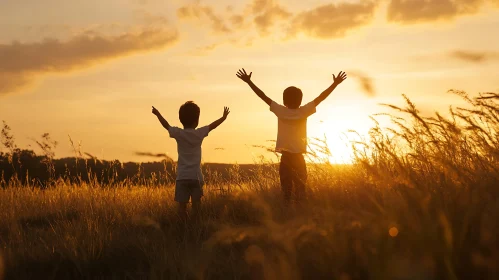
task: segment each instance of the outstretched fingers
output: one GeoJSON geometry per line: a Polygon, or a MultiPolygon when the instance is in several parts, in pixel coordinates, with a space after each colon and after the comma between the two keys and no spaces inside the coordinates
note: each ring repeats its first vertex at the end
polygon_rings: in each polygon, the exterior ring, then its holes
{"type": "Polygon", "coordinates": [[[240,68],[236,74],[236,76],[245,82],[247,82],[248,83],[251,79],[252,72],[248,75],[244,68],[241,69],[240,68]]]}
{"type": "Polygon", "coordinates": [[[238,78],[241,78],[245,76],[245,73],[240,69],[239,69],[236,75],[238,78]]]}
{"type": "Polygon", "coordinates": [[[230,112],[230,111],[228,107],[224,107],[224,114],[223,112],[224,117],[227,117],[230,112]]]}
{"type": "Polygon", "coordinates": [[[342,81],[346,79],[347,78],[347,74],[343,71],[341,71],[336,75],[333,74],[334,81],[335,80],[337,80],[342,81]]]}

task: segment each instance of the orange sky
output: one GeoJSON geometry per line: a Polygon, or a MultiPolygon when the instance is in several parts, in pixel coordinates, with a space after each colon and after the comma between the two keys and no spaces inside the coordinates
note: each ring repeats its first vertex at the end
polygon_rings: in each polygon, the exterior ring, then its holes
{"type": "Polygon", "coordinates": [[[277,121],[267,108],[235,74],[241,66],[253,72],[253,81],[275,101],[281,101],[283,89],[294,84],[304,91],[304,102],[309,102],[332,83],[332,74],[343,70],[351,75],[322,105],[309,120],[309,137],[327,137],[333,152],[339,158],[349,158],[341,134],[351,128],[365,133],[370,125],[369,115],[383,110],[377,103],[402,104],[401,94],[405,93],[426,113],[444,109],[460,100],[445,92],[452,87],[470,92],[499,91],[498,69],[499,63],[499,0],[475,0],[297,1],[279,1],[261,0],[231,1],[129,0],[95,0],[83,1],[49,0],[0,0],[0,120],[4,120],[12,127],[19,147],[28,148],[43,133],[47,132],[60,143],[56,151],[58,157],[71,156],[68,135],[81,142],[83,150],[100,158],[141,161],[154,159],[136,156],[136,152],[165,153],[176,159],[176,145],[149,111],[153,104],[173,125],[179,125],[178,108],[184,101],[193,100],[201,106],[201,124],[208,124],[222,115],[223,106],[229,106],[232,112],[227,121],[205,139],[203,159],[207,162],[253,162],[264,152],[253,145],[271,145],[276,136],[277,121]],[[361,81],[371,81],[375,95],[367,95],[361,81]]]}

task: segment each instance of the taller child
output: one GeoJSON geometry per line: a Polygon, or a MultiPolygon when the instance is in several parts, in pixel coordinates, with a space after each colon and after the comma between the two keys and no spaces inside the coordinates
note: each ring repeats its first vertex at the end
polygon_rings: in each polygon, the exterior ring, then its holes
{"type": "Polygon", "coordinates": [[[340,72],[337,76],[333,75],[333,84],[312,101],[304,106],[300,106],[301,104],[303,95],[300,89],[292,86],[284,90],[283,95],[283,106],[273,101],[251,81],[252,72],[248,75],[243,68],[236,73],[237,77],[247,83],[251,88],[266,104],[270,106],[270,110],[278,117],[278,129],[276,147],[276,152],[281,153],[281,160],[279,169],[281,186],[284,196],[285,201],[289,202],[294,194],[295,200],[300,201],[304,199],[307,176],[307,171],[304,156],[307,149],[307,118],[316,112],[316,106],[326,99],[338,85],[344,81],[347,77],[346,73],[340,72]]]}

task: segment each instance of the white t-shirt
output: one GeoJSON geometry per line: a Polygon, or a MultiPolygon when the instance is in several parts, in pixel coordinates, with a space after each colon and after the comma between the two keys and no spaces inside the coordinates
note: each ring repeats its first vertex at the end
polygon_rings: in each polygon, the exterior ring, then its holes
{"type": "Polygon", "coordinates": [[[203,178],[200,166],[201,164],[201,158],[202,152],[201,145],[204,139],[210,132],[209,126],[205,126],[197,129],[183,129],[176,127],[170,127],[169,132],[170,137],[175,139],[177,143],[178,158],[177,171],[177,180],[196,180],[203,181],[203,178]]]}
{"type": "Polygon", "coordinates": [[[291,109],[272,101],[270,109],[278,118],[278,130],[276,146],[276,152],[282,152],[284,151],[292,153],[306,153],[307,147],[307,118],[316,112],[316,103],[313,101],[297,109],[291,109]]]}

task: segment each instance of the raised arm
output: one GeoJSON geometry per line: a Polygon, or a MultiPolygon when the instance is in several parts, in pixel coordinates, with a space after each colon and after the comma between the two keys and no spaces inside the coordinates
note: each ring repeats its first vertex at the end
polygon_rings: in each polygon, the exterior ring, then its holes
{"type": "Polygon", "coordinates": [[[219,119],[210,124],[209,127],[210,131],[214,130],[216,128],[225,121],[230,112],[229,108],[228,107],[224,107],[224,111],[223,116],[219,119]]]}
{"type": "Polygon", "coordinates": [[[336,77],[333,73],[334,83],[324,91],[315,99],[314,100],[315,105],[317,106],[329,96],[335,88],[347,78],[347,76],[345,72],[341,71],[336,77]]]}
{"type": "Polygon", "coordinates": [[[169,130],[171,126],[170,125],[163,117],[157,109],[153,106],[152,109],[152,113],[157,116],[158,119],[162,125],[165,129],[169,130]]]}
{"type": "Polygon", "coordinates": [[[242,69],[241,69],[237,72],[236,76],[248,84],[251,88],[264,102],[270,106],[272,102],[272,101],[269,97],[265,95],[265,93],[256,86],[251,80],[252,71],[248,76],[244,68],[242,69]]]}

